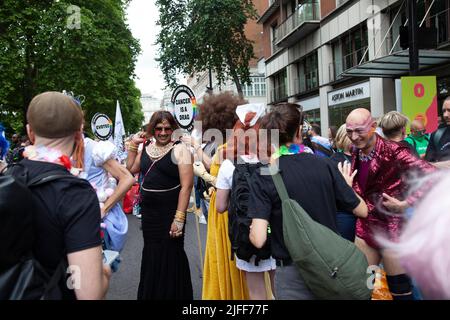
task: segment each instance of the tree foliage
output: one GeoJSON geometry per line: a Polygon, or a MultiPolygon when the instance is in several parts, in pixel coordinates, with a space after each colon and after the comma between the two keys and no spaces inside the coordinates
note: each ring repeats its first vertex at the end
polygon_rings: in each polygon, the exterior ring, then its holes
{"type": "Polygon", "coordinates": [[[113,118],[115,114],[116,99],[120,102],[126,130],[132,131],[139,128],[143,119],[140,101],[140,93],[134,82],[134,72],[136,60],[140,50],[139,43],[132,35],[125,21],[125,10],[129,1],[113,0],[72,0],[68,1],[30,0],[19,1],[13,0],[4,0],[0,8],[0,121],[19,117],[24,124],[26,111],[33,96],[44,91],[72,91],[76,95],[84,95],[86,99],[83,106],[88,124],[95,112],[102,112],[113,118]],[[80,16],[79,27],[75,24],[80,16]],[[80,10],[78,16],[77,6],[80,10]]]}
{"type": "Polygon", "coordinates": [[[231,78],[235,83],[240,94],[242,94],[241,84],[250,82],[249,63],[254,56],[252,42],[245,37],[244,28],[248,20],[257,18],[256,11],[251,0],[156,0],[160,14],[158,24],[162,27],[156,41],[160,46],[158,60],[166,81],[170,87],[174,87],[176,83],[176,76],[179,72],[190,75],[212,69],[216,74],[220,84],[231,78]]]}

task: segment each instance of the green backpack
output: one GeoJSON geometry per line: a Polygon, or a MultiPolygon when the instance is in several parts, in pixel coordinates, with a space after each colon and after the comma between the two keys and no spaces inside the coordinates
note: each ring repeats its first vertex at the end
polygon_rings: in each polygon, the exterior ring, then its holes
{"type": "Polygon", "coordinates": [[[358,249],[355,244],[345,239],[320,223],[315,222],[295,200],[290,199],[280,173],[276,172],[272,177],[279,195],[282,202],[283,228],[284,241],[293,261],[297,266],[299,271],[307,286],[318,299],[333,300],[343,299],[350,300],[370,300],[372,291],[369,286],[368,262],[363,252],[358,249]]]}

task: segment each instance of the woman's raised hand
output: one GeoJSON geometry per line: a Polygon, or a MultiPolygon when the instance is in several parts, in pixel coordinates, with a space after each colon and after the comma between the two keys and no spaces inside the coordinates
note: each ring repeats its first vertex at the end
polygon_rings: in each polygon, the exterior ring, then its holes
{"type": "Polygon", "coordinates": [[[134,135],[133,136],[131,141],[137,146],[138,146],[142,143],[144,143],[145,139],[145,134],[142,130],[141,132],[139,132],[134,135]]]}

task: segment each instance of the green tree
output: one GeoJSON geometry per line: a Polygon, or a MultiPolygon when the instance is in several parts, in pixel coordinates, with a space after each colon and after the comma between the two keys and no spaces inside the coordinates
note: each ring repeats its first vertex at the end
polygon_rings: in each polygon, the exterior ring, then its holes
{"type": "Polygon", "coordinates": [[[176,77],[177,73],[191,74],[198,73],[212,69],[216,74],[220,84],[230,77],[234,82],[238,92],[242,97],[242,84],[250,82],[249,63],[254,56],[252,42],[245,37],[244,28],[248,20],[257,18],[256,11],[251,0],[157,0],[160,16],[158,24],[162,27],[156,41],[160,46],[158,60],[166,81],[170,87],[174,87],[176,83],[176,77]]]}
{"type": "Polygon", "coordinates": [[[24,125],[27,107],[33,96],[44,91],[72,91],[76,95],[84,95],[86,99],[83,105],[87,122],[97,112],[107,113],[111,118],[115,116],[116,99],[120,101],[125,128],[131,132],[140,128],[143,118],[140,101],[140,93],[134,84],[136,59],[140,51],[139,43],[132,35],[126,23],[125,11],[129,1],[114,0],[26,1],[5,0],[0,8],[0,106],[2,117],[20,117],[24,125]]]}

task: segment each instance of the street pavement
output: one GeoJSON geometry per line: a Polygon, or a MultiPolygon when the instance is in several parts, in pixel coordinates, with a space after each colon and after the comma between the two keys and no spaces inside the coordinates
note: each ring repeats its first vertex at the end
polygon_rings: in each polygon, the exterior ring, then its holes
{"type": "MultiPolygon", "coordinates": [[[[139,282],[141,261],[143,244],[143,237],[140,228],[141,223],[139,219],[132,215],[127,215],[129,223],[128,237],[124,248],[121,254],[122,260],[119,270],[115,273],[113,273],[110,282],[110,287],[106,299],[109,300],[136,300],[139,282]]],[[[194,298],[196,300],[201,300],[202,280],[202,263],[200,263],[200,255],[198,241],[196,222],[197,218],[194,214],[188,212],[185,234],[185,250],[189,261],[194,298]]],[[[198,224],[203,258],[204,260],[204,254],[206,238],[206,224],[198,224]]]]}

